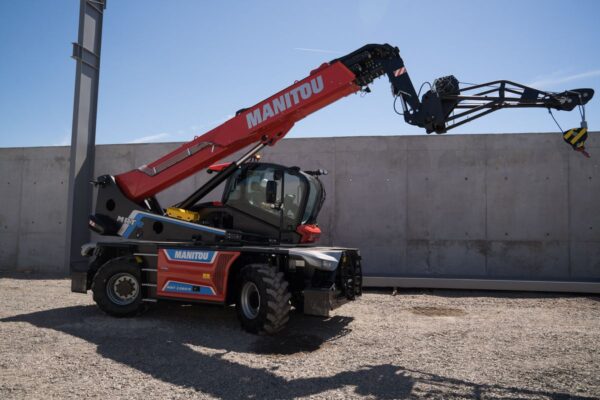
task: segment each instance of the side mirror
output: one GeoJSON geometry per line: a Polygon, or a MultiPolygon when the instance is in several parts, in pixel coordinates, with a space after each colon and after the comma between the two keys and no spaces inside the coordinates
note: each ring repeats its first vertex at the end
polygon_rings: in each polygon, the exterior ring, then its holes
{"type": "Polygon", "coordinates": [[[267,180],[266,191],[266,203],[273,204],[277,203],[277,182],[273,180],[269,180],[268,182],[267,180]]]}

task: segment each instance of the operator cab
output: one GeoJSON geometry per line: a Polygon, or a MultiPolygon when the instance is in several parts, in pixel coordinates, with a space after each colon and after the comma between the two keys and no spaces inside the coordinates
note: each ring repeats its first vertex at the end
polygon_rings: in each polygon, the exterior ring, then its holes
{"type": "Polygon", "coordinates": [[[225,185],[221,203],[205,203],[195,206],[194,210],[200,214],[199,223],[225,229],[239,230],[250,240],[269,240],[284,243],[308,243],[316,241],[318,237],[317,217],[325,198],[325,192],[322,184],[317,177],[325,171],[302,171],[297,167],[287,167],[277,164],[252,162],[244,164],[228,178],[225,185]],[[307,229],[313,234],[307,234],[307,229]]]}

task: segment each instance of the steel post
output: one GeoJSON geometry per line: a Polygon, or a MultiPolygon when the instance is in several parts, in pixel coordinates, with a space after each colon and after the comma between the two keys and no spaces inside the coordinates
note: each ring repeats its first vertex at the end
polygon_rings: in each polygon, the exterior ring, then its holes
{"type": "Polygon", "coordinates": [[[71,272],[76,271],[86,264],[85,260],[81,253],[81,246],[90,240],[90,234],[87,224],[92,205],[93,186],[88,182],[93,179],[95,154],[95,138],[100,62],[100,57],[103,13],[106,6],[106,0],[81,0],[80,7],[78,41],[73,44],[73,57],[76,61],[76,73],[72,132],[70,156],[69,185],[67,217],[66,251],[66,261],[71,272]]]}

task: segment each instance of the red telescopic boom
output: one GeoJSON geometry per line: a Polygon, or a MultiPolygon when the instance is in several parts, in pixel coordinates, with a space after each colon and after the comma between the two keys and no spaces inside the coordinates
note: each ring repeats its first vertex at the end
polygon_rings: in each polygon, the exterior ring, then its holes
{"type": "MultiPolygon", "coordinates": [[[[565,140],[577,150],[583,151],[587,132],[587,124],[584,117],[583,107],[594,95],[593,89],[574,89],[558,93],[542,91],[506,80],[502,80],[462,87],[453,75],[434,80],[430,89],[419,99],[397,48],[389,45],[369,44],[341,58],[324,64],[308,76],[252,107],[238,111],[236,116],[210,131],[166,155],[158,160],[134,170],[115,176],[116,181],[121,190],[130,200],[139,203],[191,175],[252,144],[272,145],[285,136],[297,121],[322,108],[350,94],[360,90],[369,91],[367,85],[380,76],[387,75],[391,83],[393,96],[401,100],[405,122],[425,128],[427,133],[442,133],[495,111],[505,108],[543,108],[570,111],[577,107],[582,107],[582,119],[581,128],[564,132],[565,140]]],[[[192,203],[202,197],[203,191],[187,199],[183,204],[192,203]]]]}
{"type": "Polygon", "coordinates": [[[311,72],[309,76],[250,108],[239,111],[236,116],[210,131],[153,162],[131,171],[115,176],[116,182],[127,197],[136,202],[152,196],[193,174],[252,144],[261,143],[272,145],[285,136],[297,121],[343,97],[362,89],[355,84],[355,76],[341,61],[330,64],[324,64],[319,68],[311,72]]]}

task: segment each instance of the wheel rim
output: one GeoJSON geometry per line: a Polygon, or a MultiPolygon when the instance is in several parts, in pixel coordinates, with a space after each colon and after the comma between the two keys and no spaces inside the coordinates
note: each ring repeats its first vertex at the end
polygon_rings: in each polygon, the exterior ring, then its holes
{"type": "Polygon", "coordinates": [[[259,291],[256,285],[252,282],[246,282],[242,288],[241,297],[241,304],[243,313],[246,318],[251,319],[255,319],[258,315],[260,311],[260,307],[261,299],[259,291]]]}
{"type": "Polygon", "coordinates": [[[137,298],[139,291],[139,284],[137,278],[128,273],[119,273],[112,276],[107,283],[106,288],[107,295],[113,304],[122,305],[122,306],[132,304],[137,298]]]}

